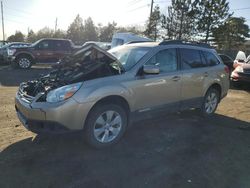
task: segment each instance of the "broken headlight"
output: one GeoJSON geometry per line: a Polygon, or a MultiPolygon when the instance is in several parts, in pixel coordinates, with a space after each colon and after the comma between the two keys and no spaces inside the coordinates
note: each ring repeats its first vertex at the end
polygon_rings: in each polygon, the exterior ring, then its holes
{"type": "Polygon", "coordinates": [[[79,90],[82,84],[82,82],[78,83],[76,83],[74,84],[68,85],[52,90],[49,92],[48,93],[46,99],[47,102],[51,102],[52,103],[62,101],[67,99],[71,97],[75,94],[75,92],[79,90]]]}

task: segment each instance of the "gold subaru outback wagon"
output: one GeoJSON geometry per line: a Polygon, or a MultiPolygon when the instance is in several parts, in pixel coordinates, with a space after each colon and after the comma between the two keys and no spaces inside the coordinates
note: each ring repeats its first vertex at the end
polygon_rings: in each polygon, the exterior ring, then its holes
{"type": "Polygon", "coordinates": [[[154,42],[147,42],[128,44],[114,48],[107,52],[93,44],[84,45],[80,50],[55,65],[50,73],[35,80],[21,83],[15,99],[15,105],[18,117],[24,126],[29,130],[36,133],[54,132],[58,133],[67,131],[82,130],[89,144],[98,148],[104,147],[118,142],[124,133],[129,122],[135,118],[142,117],[146,114],[160,111],[171,112],[194,108],[200,109],[201,113],[206,116],[212,115],[215,111],[220,100],[225,97],[229,89],[228,68],[224,65],[214,49],[209,46],[202,44],[179,41],[165,41],[160,43],[154,42]]]}

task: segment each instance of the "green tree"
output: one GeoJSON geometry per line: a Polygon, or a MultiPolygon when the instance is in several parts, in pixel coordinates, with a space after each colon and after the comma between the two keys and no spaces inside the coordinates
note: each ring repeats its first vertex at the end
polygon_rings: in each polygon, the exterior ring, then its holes
{"type": "Polygon", "coordinates": [[[24,37],[25,37],[23,33],[19,31],[16,31],[14,35],[9,36],[7,39],[7,41],[12,42],[24,42],[24,37]]]}
{"type": "Polygon", "coordinates": [[[67,36],[66,37],[66,32],[62,30],[59,29],[55,31],[53,37],[56,38],[66,38],[67,36]]]}
{"type": "Polygon", "coordinates": [[[244,22],[246,22],[245,18],[241,17],[230,17],[221,25],[216,28],[215,27],[212,31],[215,43],[217,44],[219,49],[229,49],[236,48],[243,44],[244,43],[246,38],[249,37],[249,26],[244,22]]]}
{"type": "Polygon", "coordinates": [[[85,40],[84,40],[83,36],[84,30],[83,21],[79,14],[78,14],[74,20],[70,25],[67,31],[67,38],[71,39],[74,43],[79,45],[83,44],[85,40]]]}
{"type": "Polygon", "coordinates": [[[31,30],[33,29],[29,30],[26,40],[27,42],[32,43],[36,41],[37,39],[37,37],[33,30],[31,30]]]}
{"type": "Polygon", "coordinates": [[[153,11],[146,24],[146,31],[145,29],[144,33],[147,37],[155,40],[156,41],[160,36],[160,31],[159,33],[161,26],[161,17],[160,8],[157,4],[157,6],[155,6],[153,11]]]}
{"type": "Polygon", "coordinates": [[[45,27],[41,29],[36,33],[36,40],[39,40],[43,38],[53,38],[54,34],[54,30],[51,29],[47,27],[45,27]]]}
{"type": "Polygon", "coordinates": [[[84,22],[83,29],[83,38],[84,42],[91,41],[97,41],[98,39],[97,29],[91,17],[87,18],[84,22]]]}
{"type": "Polygon", "coordinates": [[[139,35],[143,34],[143,31],[138,27],[140,26],[131,26],[121,27],[122,26],[116,28],[116,32],[128,32],[139,35]]]}
{"type": "Polygon", "coordinates": [[[113,22],[111,23],[109,23],[105,26],[99,25],[98,29],[99,35],[99,40],[102,42],[110,42],[112,39],[113,34],[116,32],[116,27],[117,23],[113,22]]]}
{"type": "Polygon", "coordinates": [[[196,28],[198,32],[203,34],[202,37],[204,37],[204,42],[208,43],[209,38],[212,34],[212,30],[224,22],[227,18],[231,16],[229,12],[229,3],[225,0],[205,0],[207,1],[201,0],[195,0],[194,3],[194,11],[196,16],[196,20],[195,23],[198,27],[196,28]]]}
{"type": "Polygon", "coordinates": [[[166,34],[164,38],[176,40],[175,39],[181,40],[182,39],[190,39],[194,32],[194,23],[193,25],[194,17],[193,5],[191,1],[192,0],[172,0],[172,4],[168,8],[168,14],[166,17],[164,14],[162,21],[162,27],[166,30],[166,34]]]}

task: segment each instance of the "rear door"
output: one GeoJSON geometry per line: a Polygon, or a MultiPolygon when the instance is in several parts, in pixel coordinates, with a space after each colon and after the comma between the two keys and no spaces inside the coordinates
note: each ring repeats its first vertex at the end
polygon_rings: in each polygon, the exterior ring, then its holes
{"type": "Polygon", "coordinates": [[[201,104],[203,99],[203,93],[206,81],[206,80],[209,76],[209,73],[207,67],[206,61],[200,50],[187,48],[179,48],[180,57],[182,73],[181,99],[181,108],[182,110],[193,107],[200,107],[201,104]]]}
{"type": "Polygon", "coordinates": [[[37,45],[35,49],[34,54],[36,58],[36,61],[40,63],[49,63],[53,62],[54,56],[53,44],[52,41],[48,40],[44,40],[37,44],[37,45]]]}
{"type": "Polygon", "coordinates": [[[151,74],[151,75],[143,73],[134,81],[133,87],[135,99],[135,105],[138,111],[141,112],[152,110],[165,110],[174,111],[178,110],[179,106],[181,81],[181,73],[178,69],[177,56],[177,52],[175,48],[166,49],[162,50],[157,53],[146,62],[145,65],[154,65],[158,66],[160,70],[160,74],[151,74]]]}
{"type": "Polygon", "coordinates": [[[57,40],[53,42],[53,47],[54,45],[53,49],[54,53],[53,62],[57,62],[61,59],[68,55],[70,55],[72,48],[71,50],[71,45],[69,41],[65,40],[57,40]]]}

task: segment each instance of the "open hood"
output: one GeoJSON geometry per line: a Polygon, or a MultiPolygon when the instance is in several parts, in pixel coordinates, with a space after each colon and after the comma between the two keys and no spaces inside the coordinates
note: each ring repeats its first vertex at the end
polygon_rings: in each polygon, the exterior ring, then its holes
{"type": "Polygon", "coordinates": [[[117,58],[110,53],[106,51],[97,45],[92,43],[88,43],[84,45],[79,49],[79,50],[70,56],[67,57],[60,62],[58,63],[64,65],[69,63],[71,64],[76,62],[80,62],[84,61],[85,58],[91,60],[91,61],[95,61],[97,59],[105,59],[104,63],[105,62],[107,63],[112,62],[116,62],[119,67],[122,70],[120,71],[124,71],[122,65],[117,58]]]}
{"type": "Polygon", "coordinates": [[[33,97],[42,92],[44,96],[51,90],[67,85],[79,82],[83,82],[89,80],[110,76],[122,74],[124,71],[122,66],[118,60],[112,55],[101,48],[94,44],[86,44],[79,50],[75,53],[61,60],[58,64],[54,65],[52,71],[47,75],[41,77],[35,80],[29,81],[21,84],[19,90],[26,95],[33,97]]]}

